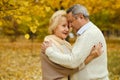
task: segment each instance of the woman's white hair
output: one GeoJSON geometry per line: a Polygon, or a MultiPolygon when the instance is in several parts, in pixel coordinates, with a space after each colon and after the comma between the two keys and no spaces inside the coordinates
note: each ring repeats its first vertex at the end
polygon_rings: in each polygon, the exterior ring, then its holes
{"type": "Polygon", "coordinates": [[[56,11],[52,16],[49,23],[49,30],[50,34],[51,34],[55,33],[53,32],[55,28],[56,28],[59,23],[61,19],[61,17],[64,17],[62,16],[66,17],[66,11],[62,10],[58,10],[60,11],[56,11]]]}

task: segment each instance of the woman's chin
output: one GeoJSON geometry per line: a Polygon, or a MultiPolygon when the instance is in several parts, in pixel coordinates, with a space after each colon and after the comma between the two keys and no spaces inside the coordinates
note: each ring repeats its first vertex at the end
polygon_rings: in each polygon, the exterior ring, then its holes
{"type": "Polygon", "coordinates": [[[68,37],[66,36],[64,37],[62,38],[65,39],[68,37]]]}

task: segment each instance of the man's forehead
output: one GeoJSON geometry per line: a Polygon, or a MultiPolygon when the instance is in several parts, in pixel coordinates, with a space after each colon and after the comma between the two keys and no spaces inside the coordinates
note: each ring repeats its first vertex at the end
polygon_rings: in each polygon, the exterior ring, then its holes
{"type": "Polygon", "coordinates": [[[71,12],[67,14],[68,17],[72,16],[72,12],[71,12]]]}
{"type": "Polygon", "coordinates": [[[72,17],[72,12],[71,12],[67,14],[67,19],[71,19],[72,17]]]}

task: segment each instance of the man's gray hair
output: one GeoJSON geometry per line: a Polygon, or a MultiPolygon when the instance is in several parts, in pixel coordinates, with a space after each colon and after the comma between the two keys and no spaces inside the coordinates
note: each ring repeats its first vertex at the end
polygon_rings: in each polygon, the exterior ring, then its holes
{"type": "Polygon", "coordinates": [[[78,4],[76,4],[74,5],[67,10],[67,13],[72,12],[73,15],[80,14],[80,13],[83,14],[84,17],[89,17],[89,14],[86,8],[87,7],[83,7],[85,6],[78,4]]]}

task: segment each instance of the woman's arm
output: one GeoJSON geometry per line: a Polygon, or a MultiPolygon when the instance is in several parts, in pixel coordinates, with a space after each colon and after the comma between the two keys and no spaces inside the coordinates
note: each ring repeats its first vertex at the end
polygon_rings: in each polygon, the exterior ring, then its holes
{"type": "Polygon", "coordinates": [[[92,47],[92,49],[89,56],[85,59],[84,64],[85,62],[85,65],[92,61],[94,59],[98,57],[103,53],[102,48],[102,43],[100,43],[92,47]]]}
{"type": "MultiPolygon", "coordinates": [[[[74,55],[71,53],[71,54],[62,54],[54,51],[54,49],[51,47],[51,43],[48,42],[45,42],[43,43],[42,47],[45,47],[42,49],[44,54],[45,52],[44,50],[46,50],[46,48],[48,48],[47,50],[47,53],[49,51],[50,54],[52,55],[52,56],[48,56],[50,60],[65,67],[68,67],[69,66],[62,62],[64,62],[63,57],[67,57],[68,61],[72,61],[74,57],[73,57],[74,55]],[[58,57],[60,60],[58,60],[58,57]],[[60,57],[62,55],[62,57],[60,57]],[[53,56],[55,56],[53,57],[53,56]],[[48,47],[49,47],[49,48],[48,47]],[[45,48],[45,49],[44,48],[45,48]],[[54,53],[54,54],[53,54],[54,53]]],[[[90,55],[84,60],[84,62],[79,65],[79,70],[80,70],[85,67],[86,64],[90,63],[92,60],[101,55],[102,52],[101,48],[102,49],[102,44],[100,43],[92,48],[92,50],[90,51],[90,55]]],[[[75,67],[71,67],[70,65],[69,68],[75,68],[75,67]]],[[[74,65],[72,63],[68,63],[68,64],[74,65]]]]}

